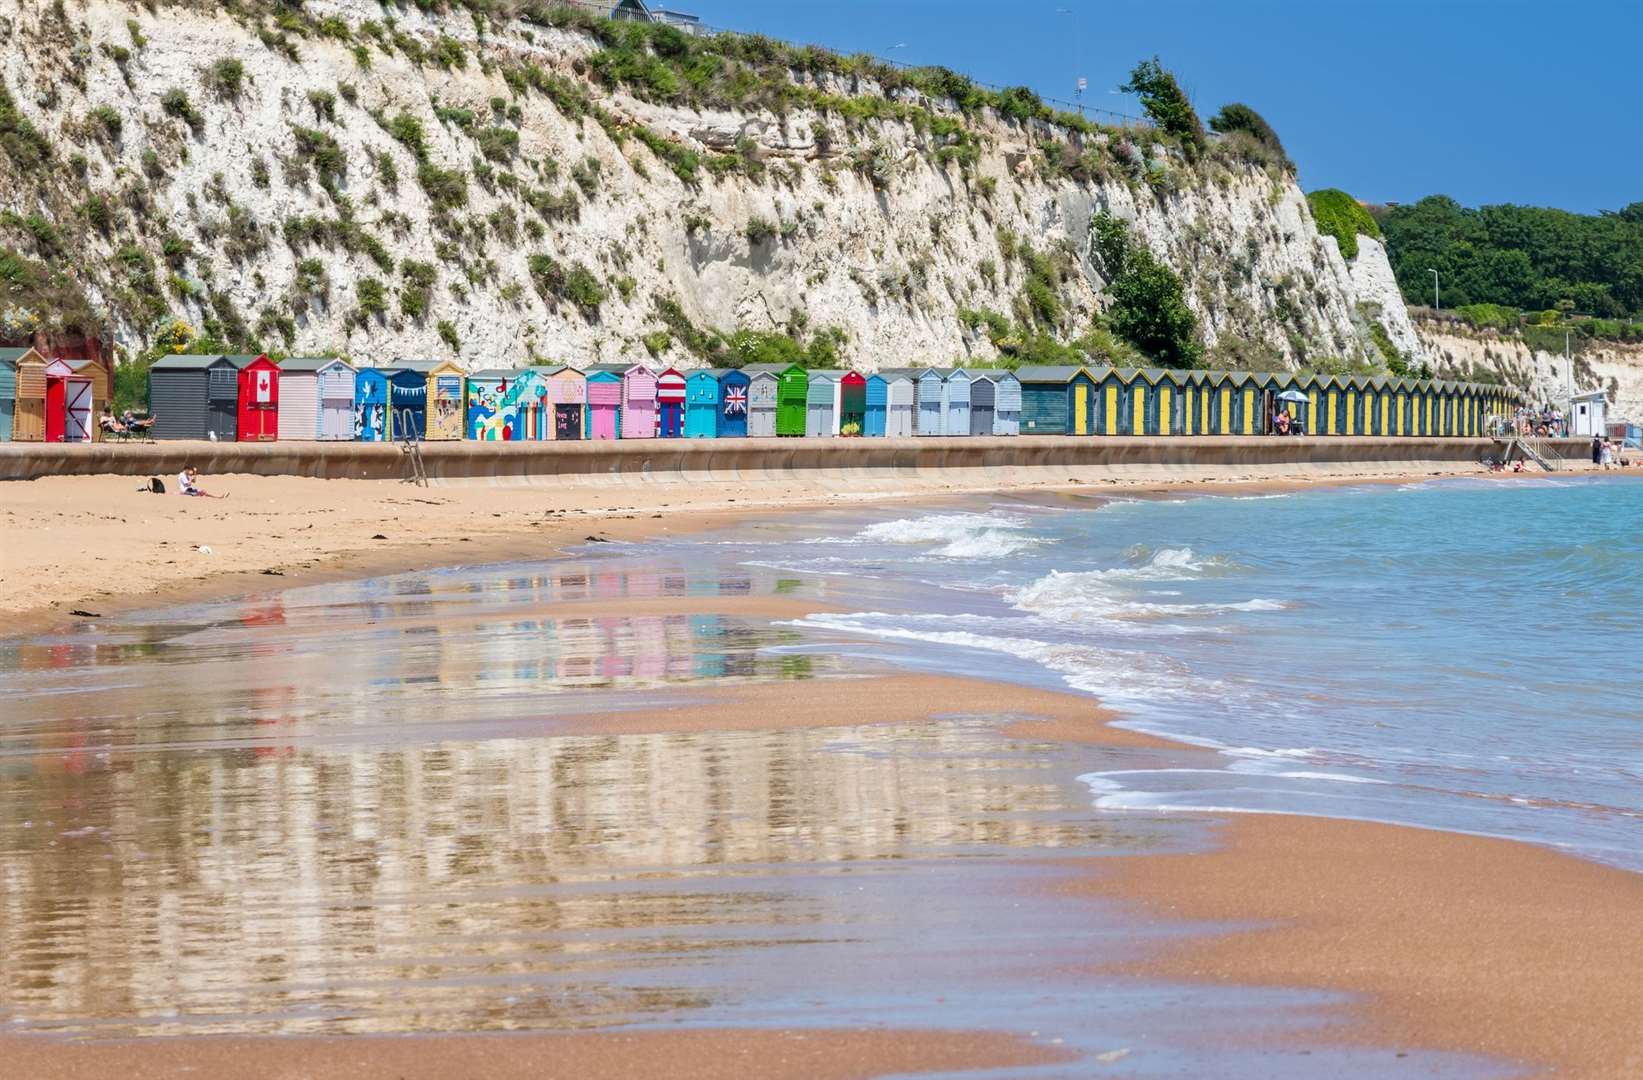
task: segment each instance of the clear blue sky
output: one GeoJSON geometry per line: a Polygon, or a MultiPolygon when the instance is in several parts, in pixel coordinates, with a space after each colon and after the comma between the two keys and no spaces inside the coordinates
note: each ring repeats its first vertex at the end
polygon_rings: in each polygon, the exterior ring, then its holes
{"type": "Polygon", "coordinates": [[[1303,188],[1339,187],[1366,201],[1412,201],[1431,193],[1449,194],[1467,205],[1512,202],[1591,212],[1643,200],[1643,132],[1637,112],[1643,93],[1643,2],[1532,3],[1525,0],[1428,0],[1424,2],[1345,2],[1338,0],[893,0],[671,0],[663,5],[692,12],[714,25],[915,63],[941,63],[988,83],[1029,85],[1044,95],[1070,99],[1078,74],[1088,77],[1087,105],[1136,113],[1134,100],[1111,93],[1138,59],[1157,54],[1178,76],[1206,120],[1226,101],[1243,101],[1268,117],[1299,166],[1303,188]]]}

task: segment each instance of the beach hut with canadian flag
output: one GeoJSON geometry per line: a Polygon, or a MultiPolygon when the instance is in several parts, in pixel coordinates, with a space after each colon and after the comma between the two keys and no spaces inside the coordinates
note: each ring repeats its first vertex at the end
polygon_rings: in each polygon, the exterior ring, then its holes
{"type": "Polygon", "coordinates": [[[687,388],[687,380],[683,373],[671,367],[661,372],[656,379],[657,422],[656,433],[658,438],[678,438],[684,435],[687,388]]]}
{"type": "Polygon", "coordinates": [[[236,358],[237,384],[236,437],[238,441],[275,441],[278,437],[280,370],[266,355],[259,355],[248,359],[236,358]]]}
{"type": "Polygon", "coordinates": [[[622,439],[649,439],[655,437],[657,428],[658,379],[656,373],[643,364],[634,364],[622,372],[622,397],[619,434],[622,439]]]}
{"type": "Polygon", "coordinates": [[[722,438],[738,438],[749,436],[750,376],[748,372],[735,369],[728,369],[717,372],[720,384],[718,412],[715,437],[722,438]]]}

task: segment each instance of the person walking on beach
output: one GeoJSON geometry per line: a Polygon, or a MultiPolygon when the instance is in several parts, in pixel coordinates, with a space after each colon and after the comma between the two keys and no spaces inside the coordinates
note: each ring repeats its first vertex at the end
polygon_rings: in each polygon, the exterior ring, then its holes
{"type": "Polygon", "coordinates": [[[213,498],[227,498],[227,494],[213,495],[197,485],[198,469],[191,465],[186,467],[178,474],[177,479],[180,495],[213,498]]]}

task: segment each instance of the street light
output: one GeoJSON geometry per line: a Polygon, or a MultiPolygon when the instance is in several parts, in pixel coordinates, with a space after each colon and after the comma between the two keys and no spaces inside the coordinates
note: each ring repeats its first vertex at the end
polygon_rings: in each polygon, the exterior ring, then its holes
{"type": "Polygon", "coordinates": [[[1432,273],[1434,280],[1434,309],[1441,309],[1440,295],[1439,290],[1439,273],[1436,269],[1428,268],[1428,272],[1432,273]]]}

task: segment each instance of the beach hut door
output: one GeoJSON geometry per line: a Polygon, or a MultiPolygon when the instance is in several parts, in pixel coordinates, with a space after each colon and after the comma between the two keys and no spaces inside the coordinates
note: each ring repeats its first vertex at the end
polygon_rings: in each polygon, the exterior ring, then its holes
{"type": "Polygon", "coordinates": [[[1075,385],[1074,424],[1074,432],[1078,435],[1085,435],[1090,434],[1089,427],[1090,407],[1089,396],[1089,388],[1084,382],[1080,382],[1075,385]]]}
{"type": "Polygon", "coordinates": [[[92,383],[88,380],[65,379],[60,381],[63,387],[63,411],[64,420],[63,441],[72,442],[89,441],[91,437],[92,409],[92,383]]]}
{"type": "Polygon", "coordinates": [[[554,409],[555,435],[556,440],[580,440],[583,428],[582,407],[577,404],[555,404],[554,409]]]}

